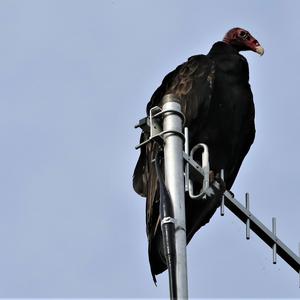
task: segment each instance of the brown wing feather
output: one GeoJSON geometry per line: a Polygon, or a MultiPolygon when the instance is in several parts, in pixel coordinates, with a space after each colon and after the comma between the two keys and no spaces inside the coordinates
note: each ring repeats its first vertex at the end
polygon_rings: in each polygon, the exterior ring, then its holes
{"type": "Polygon", "coordinates": [[[204,55],[198,55],[190,58],[187,63],[183,64],[178,75],[174,79],[172,85],[167,89],[167,93],[173,94],[181,100],[182,111],[185,115],[188,127],[196,118],[204,120],[208,112],[212,95],[212,90],[215,71],[215,67],[214,62],[204,55]]]}

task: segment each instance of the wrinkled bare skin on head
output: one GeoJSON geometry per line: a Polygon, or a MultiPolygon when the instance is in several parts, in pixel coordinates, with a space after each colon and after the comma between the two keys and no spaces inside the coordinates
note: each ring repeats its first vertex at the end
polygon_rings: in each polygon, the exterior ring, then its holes
{"type": "Polygon", "coordinates": [[[260,44],[247,30],[240,28],[236,27],[227,32],[222,41],[234,47],[237,51],[243,51],[250,50],[262,55],[264,54],[264,49],[260,44]]]}

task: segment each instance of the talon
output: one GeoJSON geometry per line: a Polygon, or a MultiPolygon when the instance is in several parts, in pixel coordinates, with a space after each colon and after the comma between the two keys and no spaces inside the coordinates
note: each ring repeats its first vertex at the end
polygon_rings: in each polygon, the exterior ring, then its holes
{"type": "Polygon", "coordinates": [[[226,189],[226,185],[225,181],[221,178],[220,173],[217,173],[215,177],[215,181],[216,181],[220,184],[220,188],[223,193],[226,189]]]}

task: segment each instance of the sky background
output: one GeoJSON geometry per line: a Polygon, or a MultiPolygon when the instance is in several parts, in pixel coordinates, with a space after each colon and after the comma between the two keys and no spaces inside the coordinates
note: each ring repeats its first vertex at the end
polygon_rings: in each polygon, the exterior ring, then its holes
{"type": "MultiPolygon", "coordinates": [[[[138,142],[140,132],[133,127],[145,114],[145,106],[164,76],[191,55],[208,52],[213,43],[221,39],[230,28],[240,26],[250,31],[266,50],[262,58],[254,53],[244,53],[250,65],[250,79],[256,107],[256,140],[244,162],[233,188],[236,198],[243,202],[245,192],[250,192],[252,212],[266,225],[271,226],[271,217],[277,216],[277,234],[297,255],[300,239],[300,175],[300,106],[299,101],[300,69],[300,1],[182,1],[104,0],[100,1],[52,0],[0,0],[0,202],[0,297],[75,298],[139,298],[168,297],[167,273],[158,276],[158,288],[153,284],[148,263],[145,227],[145,201],[132,190],[132,173],[139,153],[133,148],[138,142]]],[[[209,224],[196,234],[188,247],[189,295],[194,298],[267,297],[300,298],[299,279],[297,273],[278,256],[278,265],[272,265],[272,251],[252,233],[250,241],[245,240],[245,227],[229,210],[222,218],[218,211],[209,224]]]]}

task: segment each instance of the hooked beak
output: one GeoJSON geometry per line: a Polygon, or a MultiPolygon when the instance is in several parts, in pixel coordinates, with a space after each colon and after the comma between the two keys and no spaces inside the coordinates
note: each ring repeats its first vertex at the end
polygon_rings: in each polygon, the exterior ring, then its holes
{"type": "Polygon", "coordinates": [[[261,57],[264,53],[264,48],[260,46],[258,46],[255,48],[255,52],[259,54],[261,57]]]}

